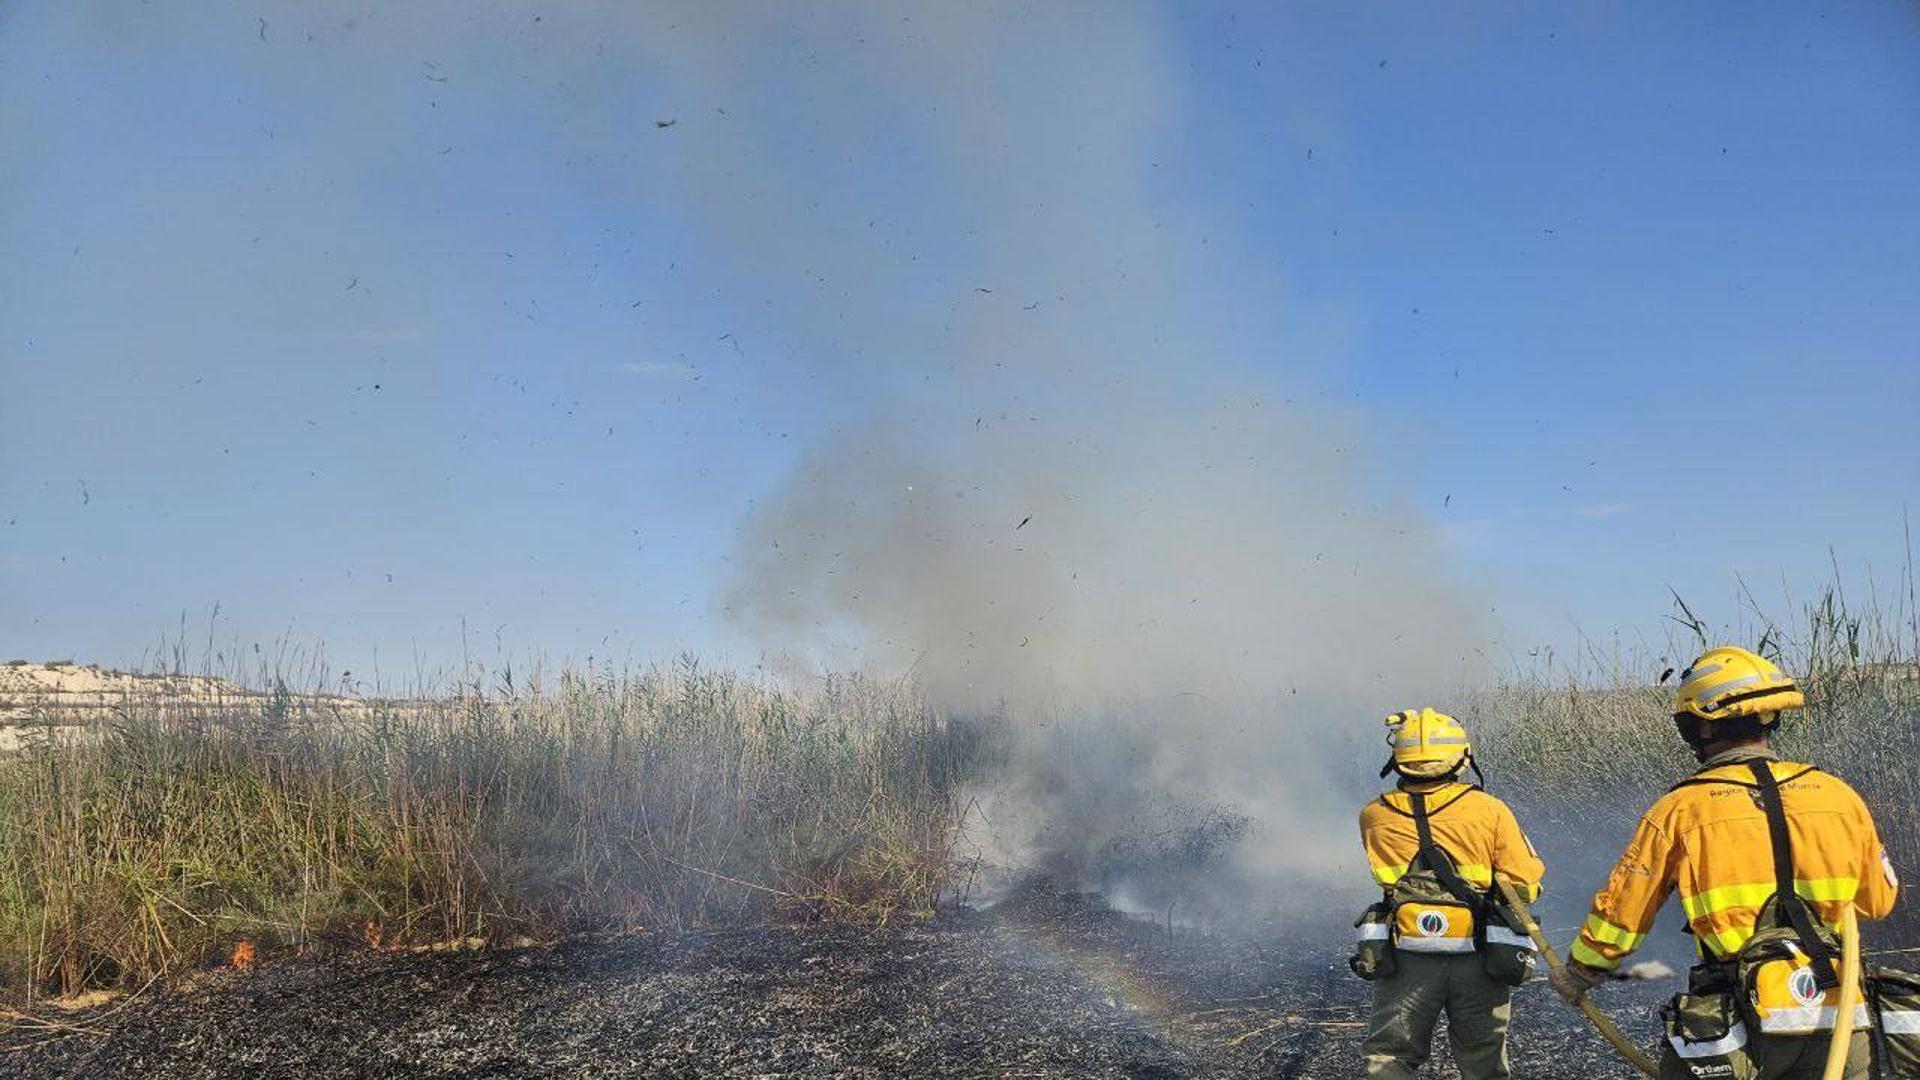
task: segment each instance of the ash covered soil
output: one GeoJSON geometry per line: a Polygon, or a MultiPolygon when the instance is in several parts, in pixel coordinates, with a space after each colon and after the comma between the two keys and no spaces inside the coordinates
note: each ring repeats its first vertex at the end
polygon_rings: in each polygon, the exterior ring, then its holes
{"type": "MultiPolygon", "coordinates": [[[[1344,949],[1322,934],[1308,948],[1271,934],[1175,932],[1117,914],[1088,894],[1030,894],[991,913],[960,913],[884,930],[817,924],[579,939],[546,946],[478,953],[364,953],[324,960],[288,960],[177,993],[149,995],[49,1018],[61,1027],[22,1022],[0,1037],[0,1075],[57,1077],[674,1077],[679,1076],[1358,1077],[1368,988],[1345,972],[1344,949]]],[[[1539,981],[1518,992],[1513,1052],[1518,1076],[1602,1078],[1631,1076],[1539,981]]],[[[1636,1035],[1650,1040],[1649,991],[1611,1000],[1636,1035]]],[[[1436,1063],[1432,1077],[1458,1075],[1436,1063]]]]}

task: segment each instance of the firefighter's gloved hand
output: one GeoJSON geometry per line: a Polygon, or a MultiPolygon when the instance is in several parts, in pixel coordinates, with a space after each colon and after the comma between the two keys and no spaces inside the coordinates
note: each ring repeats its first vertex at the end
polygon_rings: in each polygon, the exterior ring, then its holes
{"type": "Polygon", "coordinates": [[[1608,979],[1608,974],[1575,962],[1569,962],[1563,966],[1550,970],[1549,979],[1556,992],[1569,1004],[1578,1005],[1591,989],[1608,979]]]}

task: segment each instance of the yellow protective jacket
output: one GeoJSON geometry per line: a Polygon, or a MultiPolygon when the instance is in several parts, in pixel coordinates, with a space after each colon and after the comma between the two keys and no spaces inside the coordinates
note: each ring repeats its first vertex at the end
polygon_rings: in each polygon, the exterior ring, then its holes
{"type": "Polygon", "coordinates": [[[1755,932],[1760,907],[1775,893],[1775,876],[1767,822],[1748,761],[1764,758],[1778,782],[1790,836],[1796,890],[1820,920],[1836,928],[1849,902],[1867,919],[1886,917],[1895,903],[1898,882],[1864,802],[1848,784],[1809,765],[1780,761],[1769,751],[1744,747],[1715,756],[1694,774],[1693,781],[1672,789],[1646,812],[1604,888],[1595,895],[1590,914],[1570,952],[1571,959],[1594,969],[1610,970],[1642,943],[1668,893],[1677,891],[1703,959],[1730,959],[1755,932]]]}
{"type": "Polygon", "coordinates": [[[1385,889],[1404,877],[1419,848],[1409,792],[1425,793],[1433,842],[1452,856],[1463,880],[1489,890],[1495,871],[1515,885],[1522,896],[1530,900],[1538,895],[1545,867],[1505,803],[1478,788],[1461,783],[1443,781],[1405,784],[1363,807],[1359,819],[1362,841],[1374,879],[1385,889]]]}

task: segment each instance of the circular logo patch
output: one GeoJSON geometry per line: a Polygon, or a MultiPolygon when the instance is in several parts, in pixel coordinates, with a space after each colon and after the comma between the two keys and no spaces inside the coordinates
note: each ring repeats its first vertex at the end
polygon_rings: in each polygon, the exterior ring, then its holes
{"type": "Polygon", "coordinates": [[[1819,1002],[1824,996],[1818,987],[1813,971],[1809,968],[1799,968],[1790,975],[1787,982],[1787,990],[1802,1006],[1810,1006],[1819,1002]]]}
{"type": "Polygon", "coordinates": [[[1445,935],[1450,925],[1447,916],[1443,913],[1436,911],[1429,911],[1420,913],[1417,920],[1417,927],[1424,936],[1436,937],[1445,935]]]}

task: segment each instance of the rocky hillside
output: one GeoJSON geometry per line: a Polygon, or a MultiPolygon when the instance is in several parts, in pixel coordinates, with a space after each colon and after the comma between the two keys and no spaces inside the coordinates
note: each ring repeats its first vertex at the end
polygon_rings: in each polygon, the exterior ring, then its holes
{"type": "Polygon", "coordinates": [[[368,703],[353,697],[263,691],[247,687],[228,679],[214,676],[130,672],[66,661],[34,662],[16,659],[0,664],[0,753],[15,751],[37,732],[63,731],[67,734],[111,720],[117,711],[135,706],[171,710],[218,709],[228,715],[251,708],[282,707],[303,718],[360,714],[368,703]]]}

